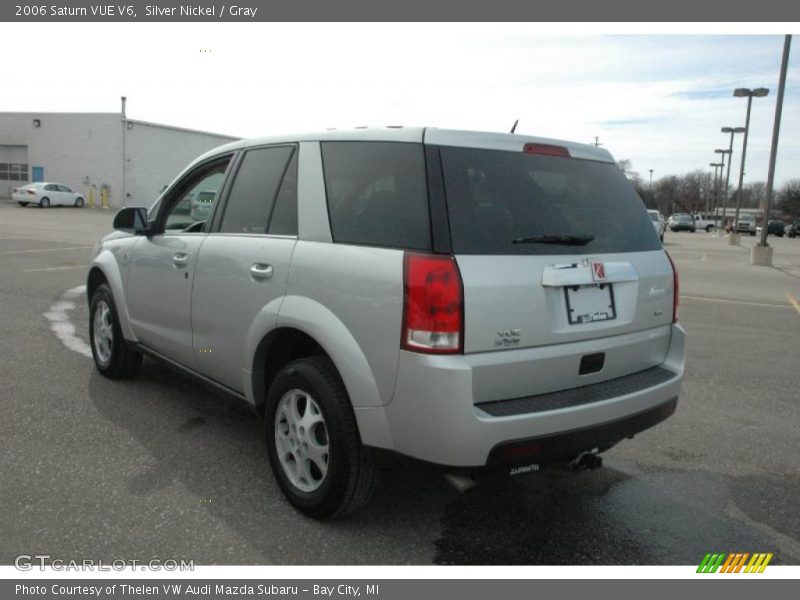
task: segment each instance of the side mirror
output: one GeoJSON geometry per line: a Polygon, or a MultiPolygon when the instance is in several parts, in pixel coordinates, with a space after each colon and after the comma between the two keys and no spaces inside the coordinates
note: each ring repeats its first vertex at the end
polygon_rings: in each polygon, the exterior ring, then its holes
{"type": "Polygon", "coordinates": [[[115,229],[139,235],[143,235],[149,233],[149,225],[147,219],[147,209],[143,207],[127,207],[120,210],[115,216],[113,223],[114,230],[115,229]]]}

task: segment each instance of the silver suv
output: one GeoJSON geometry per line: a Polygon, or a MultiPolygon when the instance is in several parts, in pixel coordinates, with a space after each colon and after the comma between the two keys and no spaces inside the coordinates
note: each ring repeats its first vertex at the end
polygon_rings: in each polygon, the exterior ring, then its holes
{"type": "Polygon", "coordinates": [[[388,451],[442,465],[458,477],[486,467],[522,472],[599,453],[670,416],[675,410],[684,368],[684,331],[677,322],[678,278],[641,201],[607,152],[593,146],[513,135],[391,127],[243,141],[221,147],[198,158],[169,186],[151,209],[125,208],[115,217],[115,231],[98,243],[88,279],[91,344],[97,369],[110,379],[133,376],[146,352],[253,404],[265,417],[268,457],[279,486],[293,506],[316,519],[341,515],[365,503],[374,485],[378,459],[388,451]],[[205,221],[198,222],[185,212],[186,199],[210,191],[214,199],[205,221]]]}

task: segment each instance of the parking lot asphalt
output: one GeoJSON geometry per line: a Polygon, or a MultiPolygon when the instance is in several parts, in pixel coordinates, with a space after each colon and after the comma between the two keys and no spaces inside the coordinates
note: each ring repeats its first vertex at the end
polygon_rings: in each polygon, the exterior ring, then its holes
{"type": "Polygon", "coordinates": [[[659,426],[620,444],[604,455],[604,468],[593,471],[556,470],[495,481],[459,495],[433,469],[398,467],[388,472],[369,507],[340,521],[322,524],[300,516],[284,501],[269,471],[259,421],[248,407],[147,359],[138,378],[116,383],[99,376],[82,346],[67,348],[56,334],[72,325],[85,344],[89,337],[85,297],[65,298],[65,293],[83,284],[94,241],[110,230],[112,213],[95,209],[36,209],[0,202],[0,487],[0,564],[11,564],[18,554],[45,554],[64,559],[192,559],[198,564],[698,564],[705,552],[774,552],[773,564],[800,564],[800,510],[800,312],[790,299],[800,297],[800,239],[769,239],[775,250],[775,268],[748,265],[749,237],[737,248],[712,234],[666,233],[665,247],[675,259],[681,275],[680,319],[689,334],[685,384],[676,414],[659,426]]]}

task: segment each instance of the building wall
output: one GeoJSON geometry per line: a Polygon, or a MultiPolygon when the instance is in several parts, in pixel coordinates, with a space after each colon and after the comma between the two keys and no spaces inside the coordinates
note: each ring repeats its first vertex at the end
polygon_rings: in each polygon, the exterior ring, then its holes
{"type": "MultiPolygon", "coordinates": [[[[89,189],[93,188],[96,201],[100,203],[100,188],[104,184],[110,187],[109,204],[113,207],[123,206],[123,121],[120,113],[0,113],[0,147],[18,147],[27,148],[28,180],[32,178],[33,166],[44,167],[44,180],[62,183],[82,192],[89,200],[89,189]],[[33,119],[39,119],[39,127],[34,126],[33,119]]],[[[161,189],[171,181],[190,162],[199,155],[210,149],[237,139],[232,137],[200,132],[133,120],[129,120],[124,133],[126,206],[148,206],[156,200],[161,189]]],[[[25,183],[15,181],[0,186],[0,197],[9,197],[11,188],[25,183]]]]}
{"type": "Polygon", "coordinates": [[[127,167],[126,178],[127,206],[150,206],[157,198],[163,187],[167,185],[194,159],[212,148],[234,141],[236,138],[163,126],[132,120],[126,130],[126,142],[127,167]]]}
{"type": "MultiPolygon", "coordinates": [[[[119,114],[105,113],[0,113],[0,145],[28,146],[28,178],[30,182],[33,166],[44,167],[44,180],[62,183],[87,193],[90,184],[108,183],[111,187],[112,198],[116,195],[121,202],[121,123],[119,114]],[[40,127],[34,127],[33,119],[39,119],[40,127]]],[[[8,190],[0,188],[0,195],[6,195],[8,190]]]]}

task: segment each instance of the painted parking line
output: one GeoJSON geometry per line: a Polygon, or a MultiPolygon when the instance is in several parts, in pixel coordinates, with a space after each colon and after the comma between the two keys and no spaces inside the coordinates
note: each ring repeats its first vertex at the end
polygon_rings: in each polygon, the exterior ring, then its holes
{"type": "Polygon", "coordinates": [[[88,357],[92,358],[92,351],[88,344],[83,340],[76,336],[76,329],[73,323],[71,322],[69,313],[76,308],[75,299],[85,293],[86,289],[85,284],[68,290],[62,295],[61,299],[52,305],[44,315],[46,319],[50,322],[51,329],[59,340],[69,349],[88,357]]]}
{"type": "Polygon", "coordinates": [[[46,268],[26,269],[22,271],[26,273],[36,272],[59,271],[66,270],[83,269],[87,269],[87,265],[81,265],[77,266],[70,266],[50,267],[46,268]]]}
{"type": "Polygon", "coordinates": [[[800,314],[800,303],[795,296],[791,293],[787,293],[787,297],[790,304],[794,307],[796,311],[800,314]]]}
{"type": "Polygon", "coordinates": [[[751,301],[732,300],[726,299],[697,296],[691,296],[681,295],[680,299],[718,303],[742,305],[753,306],[788,309],[790,307],[784,304],[778,303],[755,302],[751,301]]]}
{"type": "Polygon", "coordinates": [[[0,255],[14,255],[18,254],[39,253],[48,252],[67,251],[93,248],[95,246],[76,246],[72,247],[53,248],[41,249],[20,250],[4,251],[0,251],[0,255]]]}

